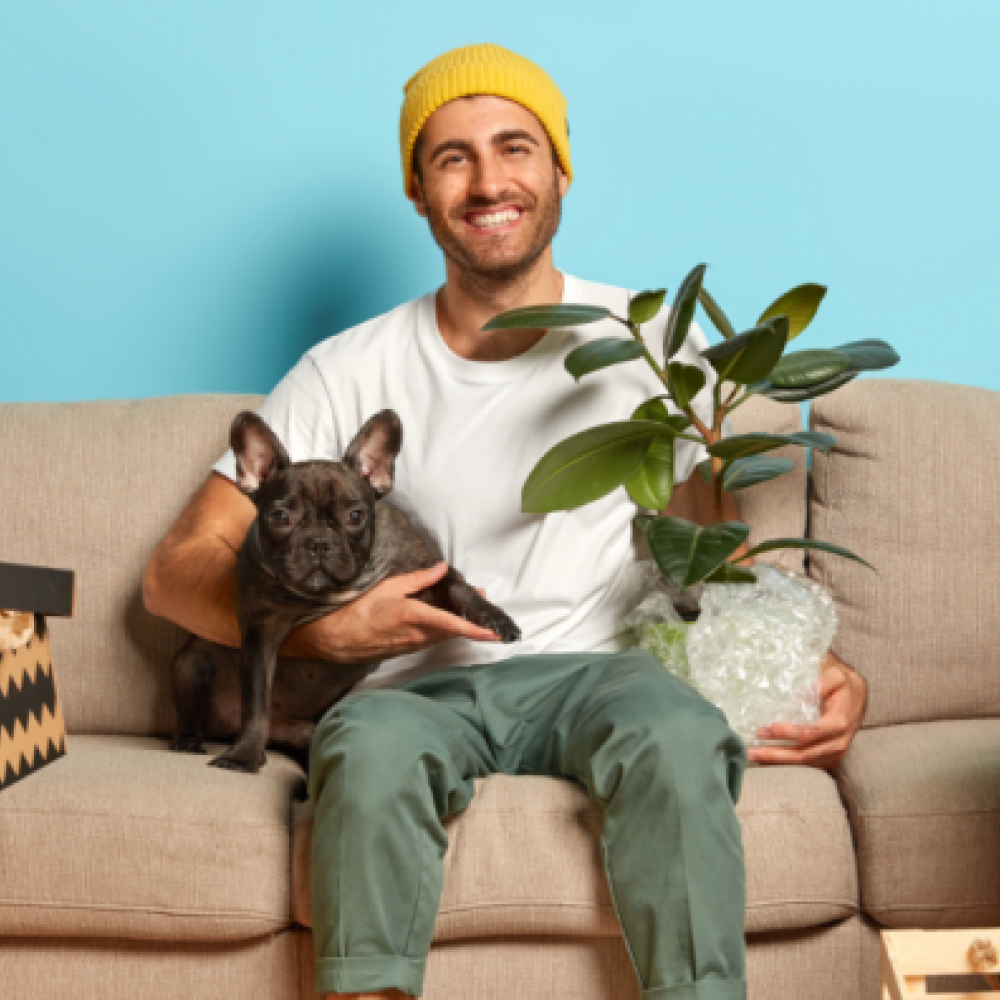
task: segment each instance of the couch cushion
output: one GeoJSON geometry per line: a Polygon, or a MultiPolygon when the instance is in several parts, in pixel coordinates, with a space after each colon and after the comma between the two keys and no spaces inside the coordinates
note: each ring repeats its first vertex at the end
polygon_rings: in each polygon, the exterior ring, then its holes
{"type": "Polygon", "coordinates": [[[945,928],[998,926],[1000,915],[1000,720],[953,720],[878,728],[859,732],[835,774],[850,815],[857,845],[862,908],[882,924],[894,928],[945,928]]]}
{"type": "Polygon", "coordinates": [[[227,446],[230,421],[243,408],[256,408],[262,396],[213,394],[81,403],[0,404],[0,447],[4,483],[17,485],[4,491],[3,516],[0,520],[0,550],[3,560],[72,569],[76,572],[77,614],[73,620],[51,619],[53,653],[66,723],[70,732],[166,735],[173,724],[166,664],[184,636],[179,628],[146,612],[141,599],[141,575],[148,557],[227,446]]]}
{"type": "Polygon", "coordinates": [[[866,558],[878,570],[876,574],[851,561],[817,552],[810,556],[810,572],[834,594],[840,621],[834,650],[870,681],[870,699],[865,725],[1000,715],[1000,577],[994,552],[1000,532],[1000,505],[997,501],[997,471],[1000,467],[1000,392],[934,381],[859,380],[815,401],[812,428],[834,434],[839,442],[830,455],[814,455],[810,535],[840,544],[866,558]]]}
{"type": "Polygon", "coordinates": [[[245,939],[278,931],[291,923],[289,834],[292,797],[304,780],[300,768],[279,754],[270,754],[266,767],[254,777],[206,766],[210,757],[170,754],[165,741],[133,737],[69,736],[66,756],[0,793],[0,935],[89,937],[107,936],[168,941],[221,941],[245,939]]]}
{"type": "MultiPolygon", "coordinates": [[[[541,776],[499,774],[476,780],[476,795],[466,812],[445,821],[450,841],[445,857],[445,882],[434,935],[436,941],[513,934],[616,936],[621,934],[598,851],[602,814],[576,782],[541,776]]],[[[855,863],[848,821],[833,781],[828,772],[800,767],[751,767],[747,769],[737,813],[741,823],[747,869],[747,929],[748,933],[813,926],[847,917],[858,911],[855,863]]],[[[311,802],[297,807],[293,832],[294,910],[296,921],[310,927],[309,868],[313,822],[311,802]]]]}

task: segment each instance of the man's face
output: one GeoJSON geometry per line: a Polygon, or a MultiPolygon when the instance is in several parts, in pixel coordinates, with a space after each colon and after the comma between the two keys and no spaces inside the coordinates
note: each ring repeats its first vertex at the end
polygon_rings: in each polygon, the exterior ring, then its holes
{"type": "Polygon", "coordinates": [[[418,212],[427,218],[434,237],[451,263],[477,276],[497,281],[511,281],[527,272],[549,246],[558,226],[562,200],[569,182],[556,161],[545,129],[530,111],[513,101],[486,95],[453,100],[435,111],[422,128],[414,155],[419,159],[419,173],[412,174],[410,196],[418,212]]]}

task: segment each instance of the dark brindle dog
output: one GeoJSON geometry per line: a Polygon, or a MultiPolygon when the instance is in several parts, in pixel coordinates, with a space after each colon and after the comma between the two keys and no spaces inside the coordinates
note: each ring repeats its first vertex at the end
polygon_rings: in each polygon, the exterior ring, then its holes
{"type": "MultiPolygon", "coordinates": [[[[341,461],[291,462],[283,446],[261,417],[245,410],[234,419],[229,438],[236,457],[239,486],[258,509],[239,555],[237,583],[241,650],[235,650],[192,636],[177,653],[172,664],[172,692],[177,715],[176,735],[171,750],[202,754],[202,739],[237,741],[211,764],[255,774],[264,761],[269,740],[304,761],[317,722],[354,684],[377,667],[377,663],[347,665],[278,655],[279,648],[292,629],[328,614],[354,600],[386,578],[431,567],[443,560],[439,549],[387,499],[402,438],[401,422],[392,410],[383,410],[365,423],[341,461]]],[[[413,596],[495,632],[504,643],[518,641],[520,630],[502,610],[488,602],[452,567],[434,586],[413,596]]]]}

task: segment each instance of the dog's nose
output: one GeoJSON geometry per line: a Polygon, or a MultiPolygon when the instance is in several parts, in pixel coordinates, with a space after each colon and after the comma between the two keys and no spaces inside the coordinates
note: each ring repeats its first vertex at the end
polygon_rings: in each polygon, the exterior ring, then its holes
{"type": "Polygon", "coordinates": [[[333,540],[327,537],[313,537],[306,540],[306,546],[308,553],[312,556],[319,558],[329,555],[333,548],[333,540]]]}

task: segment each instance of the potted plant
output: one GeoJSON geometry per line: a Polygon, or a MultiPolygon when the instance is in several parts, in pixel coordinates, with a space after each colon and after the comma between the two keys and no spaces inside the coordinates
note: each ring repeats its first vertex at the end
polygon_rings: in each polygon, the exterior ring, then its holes
{"type": "Polygon", "coordinates": [[[758,432],[725,435],[724,418],[756,394],[795,404],[831,392],[864,371],[891,367],[900,358],[883,340],[856,341],[834,349],[786,350],[813,319],[827,289],[817,284],[802,284],[773,301],[752,327],[739,335],[703,285],[706,265],[698,265],[683,280],[664,328],[662,366],[643,341],[642,327],[657,316],[666,298],[666,290],[644,291],[630,299],[625,317],[598,306],[566,304],[525,307],[497,315],[484,329],[573,327],[609,319],[621,324],[628,335],[593,339],[568,353],[564,366],[577,381],[598,369],[642,359],[654,370],[664,392],[643,402],[628,420],[601,424],[565,438],[540,458],[522,487],[522,510],[528,514],[569,510],[592,502],[623,486],[640,507],[664,512],[673,491],[674,449],[678,438],[704,443],[709,456],[696,470],[711,484],[718,523],[706,527],[676,516],[639,514],[636,518],[660,573],[682,594],[704,581],[715,628],[704,622],[677,633],[667,621],[657,637],[659,648],[672,650],[663,661],[723,709],[733,727],[752,743],[758,725],[776,721],[812,721],[819,709],[815,677],[836,625],[832,600],[813,582],[790,583],[769,566],[756,573],[746,563],[760,553],[783,548],[822,550],[872,567],[859,556],[835,544],[804,538],[772,538],[731,559],[751,533],[745,522],[723,521],[723,493],[745,489],[787,474],[796,463],[767,453],[788,445],[829,451],[837,442],[830,434],[804,431],[786,435],[758,432]],[[691,403],[707,382],[703,369],[673,360],[686,341],[699,300],[723,339],[699,353],[715,370],[710,420],[701,420],[691,403]],[[730,584],[755,585],[750,601],[730,584]],[[682,667],[677,669],[678,638],[687,642],[682,667]],[[696,653],[701,659],[701,683],[694,669],[696,653]],[[803,617],[813,619],[807,629],[798,628],[803,617]]]}

